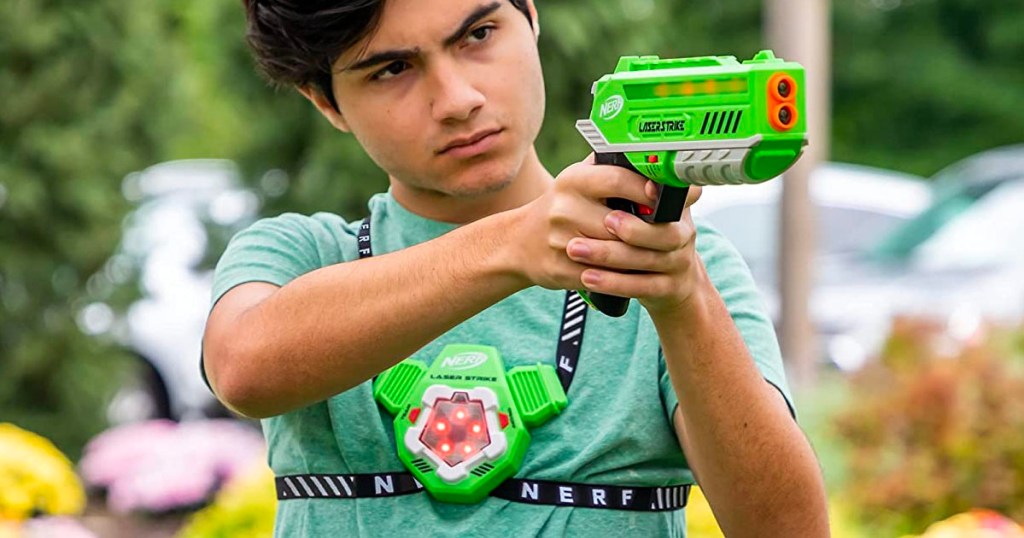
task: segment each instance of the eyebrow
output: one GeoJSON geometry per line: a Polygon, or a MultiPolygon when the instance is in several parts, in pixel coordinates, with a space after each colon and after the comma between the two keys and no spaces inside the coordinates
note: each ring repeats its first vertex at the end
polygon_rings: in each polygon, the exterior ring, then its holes
{"type": "MultiPolygon", "coordinates": [[[[395,49],[372,54],[344,70],[348,71],[355,71],[364,70],[380,64],[408,60],[420,54],[421,49],[418,47],[410,49],[395,49]]],[[[444,47],[450,47],[456,43],[468,32],[471,27],[482,19],[492,14],[501,7],[502,3],[497,1],[487,5],[481,5],[466,17],[456,30],[442,41],[444,47]]]]}

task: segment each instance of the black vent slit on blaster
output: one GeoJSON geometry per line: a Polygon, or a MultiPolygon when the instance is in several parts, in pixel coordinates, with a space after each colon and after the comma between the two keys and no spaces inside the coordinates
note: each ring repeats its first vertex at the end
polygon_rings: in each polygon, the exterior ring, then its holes
{"type": "Polygon", "coordinates": [[[737,131],[743,110],[716,111],[705,113],[700,133],[702,135],[717,134],[733,134],[737,131]]]}
{"type": "Polygon", "coordinates": [[[731,118],[732,114],[732,110],[726,113],[724,111],[720,116],[718,124],[715,131],[716,134],[723,134],[723,126],[728,124],[727,118],[731,118]]]}

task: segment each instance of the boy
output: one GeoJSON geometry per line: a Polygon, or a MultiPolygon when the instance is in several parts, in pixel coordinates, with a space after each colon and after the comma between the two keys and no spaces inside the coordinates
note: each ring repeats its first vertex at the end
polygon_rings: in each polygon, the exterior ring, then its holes
{"type": "MultiPolygon", "coordinates": [[[[249,41],[263,70],[273,80],[296,88],[338,129],[352,134],[389,177],[390,190],[372,198],[365,226],[328,213],[265,219],[235,237],[217,267],[212,311],[204,340],[204,370],[218,398],[242,414],[263,419],[274,473],[280,478],[276,534],[288,536],[411,535],[594,535],[629,529],[639,535],[684,535],[685,523],[678,495],[665,508],[659,487],[692,483],[696,476],[728,536],[827,536],[824,487],[813,453],[794,420],[775,336],[744,263],[723,237],[692,222],[687,210],[679,223],[652,225],[604,205],[609,196],[650,204],[654,185],[632,172],[584,160],[553,176],[541,165],[533,146],[544,115],[544,89],[536,42],[540,27],[533,0],[354,0],[350,1],[248,0],[249,41]],[[521,482],[523,495],[492,496],[474,506],[440,503],[415,488],[395,496],[380,474],[404,471],[396,455],[392,418],[373,401],[371,379],[408,356],[429,362],[451,342],[496,346],[509,368],[541,361],[554,365],[571,381],[563,413],[535,430],[517,479],[544,481],[560,493],[548,505],[527,494],[542,482],[521,482]],[[574,289],[638,298],[622,319],[591,312],[582,323],[570,314],[574,289]],[[659,492],[648,508],[630,503],[638,491],[659,492]],[[355,488],[355,475],[374,476],[375,488],[355,488]],[[566,363],[558,345],[571,340],[576,358],[566,363]]],[[[700,196],[693,186],[688,205],[700,196]]]]}

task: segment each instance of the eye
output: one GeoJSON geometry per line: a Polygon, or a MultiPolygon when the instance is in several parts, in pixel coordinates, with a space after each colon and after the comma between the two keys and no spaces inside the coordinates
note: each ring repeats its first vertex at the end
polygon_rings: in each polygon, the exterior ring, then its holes
{"type": "Polygon", "coordinates": [[[488,39],[493,31],[495,30],[495,27],[491,25],[486,25],[477,28],[468,33],[466,40],[471,44],[482,42],[488,39]]]}
{"type": "Polygon", "coordinates": [[[371,80],[375,81],[388,79],[398,75],[405,71],[410,65],[404,61],[396,61],[389,64],[381,70],[377,71],[371,75],[371,80]]]}

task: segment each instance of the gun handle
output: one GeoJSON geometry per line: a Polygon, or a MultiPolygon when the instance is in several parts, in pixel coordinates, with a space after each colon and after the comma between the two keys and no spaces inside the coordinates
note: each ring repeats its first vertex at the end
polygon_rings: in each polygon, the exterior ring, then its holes
{"type": "MultiPolygon", "coordinates": [[[[654,207],[641,211],[638,205],[628,200],[619,198],[609,198],[607,204],[611,209],[622,210],[638,216],[647,222],[656,223],[674,222],[680,220],[688,193],[688,187],[676,187],[658,184],[660,192],[654,207]]],[[[612,317],[621,317],[628,309],[629,298],[597,293],[588,293],[590,303],[601,312],[612,317]]],[[[599,164],[619,166],[639,174],[640,172],[629,162],[624,153],[596,153],[594,163],[599,164]]]]}

